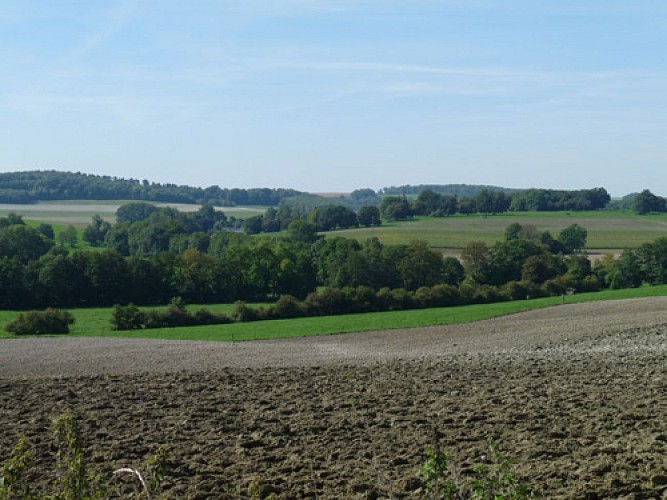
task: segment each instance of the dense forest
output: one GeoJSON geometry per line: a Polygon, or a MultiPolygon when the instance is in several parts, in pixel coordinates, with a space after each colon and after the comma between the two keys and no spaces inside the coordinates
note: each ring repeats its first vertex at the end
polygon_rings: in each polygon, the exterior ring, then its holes
{"type": "Polygon", "coordinates": [[[520,189],[516,189],[485,185],[449,184],[421,184],[417,185],[408,185],[385,187],[379,190],[379,194],[384,195],[417,195],[424,191],[431,191],[441,195],[450,196],[454,196],[458,198],[473,198],[480,194],[481,191],[486,190],[493,192],[502,192],[506,194],[512,194],[520,192],[520,189]]]}
{"type": "Polygon", "coordinates": [[[355,190],[348,196],[341,196],[333,200],[290,189],[255,188],[251,189],[225,188],[214,186],[203,188],[172,184],[162,184],[143,180],[50,170],[0,173],[0,203],[32,203],[36,201],[88,199],[95,200],[137,200],[182,203],[211,204],[219,206],[250,205],[278,206],[281,202],[293,208],[308,212],[333,202],[355,210],[366,205],[379,205],[384,197],[398,195],[418,195],[424,192],[434,193],[444,197],[454,197],[459,200],[474,199],[485,193],[496,195],[501,193],[511,201],[512,210],[592,210],[605,207],[610,198],[604,189],[573,191],[562,191],[538,189],[521,190],[487,186],[454,184],[389,187],[376,191],[368,188],[355,190]]]}
{"type": "Polygon", "coordinates": [[[302,220],[292,220],[283,236],[259,238],[227,230],[225,214],[206,205],[196,213],[182,213],[173,209],[146,208],[136,203],[117,214],[120,221],[113,225],[94,218],[87,231],[92,243],[102,247],[99,251],[79,250],[70,243],[54,241],[52,228],[44,224],[36,228],[25,225],[18,215],[0,219],[0,307],[7,308],[164,304],[176,297],[188,303],[280,300],[286,311],[270,313],[312,315],[491,302],[561,294],[569,290],[589,291],[667,282],[667,237],[625,252],[617,260],[609,255],[594,265],[579,251],[586,246],[587,230],[575,224],[555,235],[515,223],[507,227],[504,239],[492,245],[473,241],[462,250],[461,259],[446,257],[428,248],[425,242],[416,241],[406,245],[387,245],[372,237],[363,243],[342,237],[322,238],[313,224],[302,220]]]}
{"type": "Polygon", "coordinates": [[[200,204],[209,203],[219,206],[250,205],[277,205],[286,198],[305,194],[291,189],[255,188],[251,189],[223,188],[212,186],[205,188],[151,182],[147,180],[125,179],[115,177],[56,171],[50,171],[35,171],[0,173],[0,203],[30,203],[49,200],[141,200],[145,201],[200,204]]]}

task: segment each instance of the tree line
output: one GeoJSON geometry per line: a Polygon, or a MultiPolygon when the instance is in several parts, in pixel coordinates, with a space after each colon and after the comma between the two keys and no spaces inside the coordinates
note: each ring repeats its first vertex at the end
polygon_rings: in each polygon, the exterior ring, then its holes
{"type": "Polygon", "coordinates": [[[372,190],[358,190],[353,193],[357,200],[372,202],[377,199],[379,204],[361,205],[356,211],[344,205],[331,203],[306,210],[302,207],[282,203],[277,208],[269,207],[264,214],[248,218],[243,225],[244,231],[248,234],[270,233],[285,230],[293,220],[307,221],[319,232],[350,228],[378,226],[384,221],[392,221],[407,220],[416,216],[446,217],[457,214],[468,215],[472,214],[493,215],[510,211],[543,210],[597,210],[605,207],[611,198],[602,187],[589,190],[572,191],[530,190],[521,193],[509,194],[502,190],[481,189],[475,197],[468,197],[461,199],[454,195],[443,195],[430,190],[424,190],[412,201],[405,196],[386,195],[381,198],[374,198],[372,190]]]}
{"type": "MultiPolygon", "coordinates": [[[[199,212],[185,214],[172,209],[152,211],[148,214],[126,209],[120,215],[121,222],[103,227],[100,251],[83,251],[56,245],[51,232],[42,227],[28,227],[18,215],[0,219],[0,308],[107,306],[118,304],[166,304],[176,296],[189,303],[211,303],[276,300],[288,295],[302,302],[318,290],[362,290],[367,296],[368,310],[376,310],[382,303],[393,309],[443,303],[415,299],[415,294],[437,287],[437,297],[445,293],[452,304],[517,299],[565,293],[568,289],[589,291],[667,282],[667,237],[624,252],[618,259],[606,257],[594,265],[580,252],[586,245],[587,231],[575,223],[554,236],[529,225],[511,224],[507,229],[503,240],[491,245],[473,241],[462,250],[460,259],[443,256],[418,240],[407,245],[387,245],[372,237],[364,242],[340,237],[322,239],[307,221],[292,221],[283,237],[259,238],[228,230],[224,214],[204,206],[199,212]]],[[[311,315],[334,310],[327,306],[315,308],[313,300],[325,301],[315,295],[306,309],[311,315]]]]}
{"type": "Polygon", "coordinates": [[[32,203],[42,200],[138,200],[162,202],[204,204],[208,203],[219,206],[250,205],[262,205],[267,206],[278,205],[283,199],[304,194],[296,190],[283,189],[255,188],[251,189],[225,188],[214,186],[203,188],[165,183],[148,182],[148,180],[128,179],[106,176],[50,170],[0,173],[0,203],[32,203]]]}
{"type": "MultiPolygon", "coordinates": [[[[449,184],[388,187],[375,191],[369,188],[356,189],[348,196],[339,196],[333,204],[342,206],[356,213],[363,207],[392,203],[393,209],[382,215],[389,218],[422,215],[445,216],[457,213],[464,214],[478,213],[485,214],[501,213],[505,211],[570,211],[597,210],[610,206],[614,208],[631,209],[640,214],[667,212],[667,200],[646,190],[629,195],[613,202],[604,188],[582,190],[516,189],[476,185],[449,184]],[[419,195],[416,202],[408,201],[406,196],[419,195]],[[408,210],[401,206],[400,199],[407,202],[408,210]]],[[[40,200],[73,200],[77,199],[122,200],[202,204],[211,204],[216,206],[259,205],[275,207],[284,203],[287,208],[308,214],[332,203],[328,199],[292,189],[255,188],[251,189],[223,188],[215,185],[204,188],[99,175],[49,170],[0,173],[0,203],[33,203],[40,200]]]]}

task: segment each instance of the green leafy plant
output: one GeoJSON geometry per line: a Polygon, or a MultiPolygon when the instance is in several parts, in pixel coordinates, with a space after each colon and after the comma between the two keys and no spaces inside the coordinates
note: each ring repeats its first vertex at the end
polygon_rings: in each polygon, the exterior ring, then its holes
{"type": "Polygon", "coordinates": [[[68,410],[55,420],[53,427],[56,440],[59,447],[57,453],[58,463],[61,470],[61,476],[57,484],[58,492],[53,496],[54,500],[89,500],[106,497],[107,489],[102,475],[89,472],[84,451],[84,444],[81,436],[80,423],[78,416],[72,410],[68,410]]]}
{"type": "Polygon", "coordinates": [[[473,483],[473,498],[484,500],[492,500],[505,499],[510,500],[527,498],[532,491],[530,487],[519,482],[512,469],[515,462],[501,453],[499,445],[493,438],[489,436],[488,440],[491,463],[488,465],[480,465],[475,468],[477,478],[473,483]]]}
{"type": "MultiPolygon", "coordinates": [[[[31,493],[30,485],[26,479],[26,474],[33,462],[33,450],[28,440],[24,437],[19,440],[11,455],[0,468],[0,498],[20,498],[26,500],[37,498],[47,498],[51,500],[90,500],[107,498],[110,491],[109,476],[89,470],[85,453],[86,449],[82,437],[79,418],[72,410],[68,410],[54,420],[53,431],[57,450],[56,455],[60,476],[53,484],[51,493],[37,497],[31,493]]],[[[167,449],[161,446],[148,463],[146,480],[137,469],[123,468],[114,471],[112,478],[123,473],[130,473],[136,477],[142,486],[142,490],[138,496],[144,496],[149,499],[159,494],[163,482],[171,466],[167,449]]]]}
{"type": "Polygon", "coordinates": [[[24,481],[24,477],[26,470],[32,462],[33,454],[31,445],[27,439],[23,436],[19,441],[14,449],[12,454],[2,467],[2,474],[0,477],[0,497],[5,498],[32,498],[30,492],[30,486],[24,481]]]}
{"type": "Polygon", "coordinates": [[[453,479],[448,478],[449,466],[449,458],[447,454],[435,448],[427,449],[427,459],[420,469],[420,474],[423,478],[427,489],[431,494],[443,499],[457,499],[460,492],[459,487],[453,479]]]}
{"type": "Polygon", "coordinates": [[[514,461],[502,454],[499,445],[495,439],[488,437],[489,454],[487,463],[476,466],[472,476],[464,476],[453,474],[448,455],[436,449],[428,449],[427,454],[427,459],[421,468],[420,472],[430,498],[446,500],[461,500],[465,499],[484,500],[522,500],[531,497],[533,492],[529,486],[520,482],[512,470],[514,461]]]}

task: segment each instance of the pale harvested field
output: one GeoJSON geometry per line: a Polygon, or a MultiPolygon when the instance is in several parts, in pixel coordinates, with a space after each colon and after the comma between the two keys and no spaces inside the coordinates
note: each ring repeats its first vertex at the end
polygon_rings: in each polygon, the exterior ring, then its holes
{"type": "Polygon", "coordinates": [[[107,472],[118,466],[138,466],[160,444],[168,444],[175,466],[166,484],[169,495],[187,498],[246,498],[248,484],[258,478],[284,498],[328,498],[423,497],[417,473],[427,448],[435,444],[449,451],[463,474],[482,459],[487,434],[498,436],[506,453],[516,459],[518,474],[548,498],[661,498],[667,490],[667,298],[658,298],[564,306],[466,325],[235,344],[76,338],[0,340],[0,417],[5,431],[0,439],[3,456],[21,434],[27,434],[36,444],[40,469],[47,470],[53,461],[49,430],[51,419],[66,408],[73,408],[85,418],[84,431],[96,467],[107,472]]]}
{"type": "MultiPolygon", "coordinates": [[[[110,222],[115,222],[115,213],[120,206],[131,202],[130,200],[124,201],[112,200],[108,201],[86,200],[70,200],[66,201],[45,201],[32,204],[0,204],[0,217],[13,213],[23,216],[27,220],[31,220],[60,225],[73,225],[77,227],[82,227],[90,224],[93,215],[98,215],[110,222]]],[[[241,219],[256,215],[261,215],[267,207],[216,207],[216,210],[222,211],[228,216],[234,216],[241,219]]],[[[153,203],[159,207],[171,207],[183,212],[194,212],[200,209],[200,205],[194,204],[164,203],[153,203]]]]}

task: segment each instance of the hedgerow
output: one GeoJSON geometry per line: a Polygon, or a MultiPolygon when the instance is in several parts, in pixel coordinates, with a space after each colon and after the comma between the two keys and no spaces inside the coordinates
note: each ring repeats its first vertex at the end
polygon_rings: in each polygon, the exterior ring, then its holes
{"type": "Polygon", "coordinates": [[[63,310],[49,308],[44,311],[30,311],[25,313],[21,313],[16,319],[5,326],[5,331],[19,335],[30,334],[66,334],[70,332],[69,328],[75,321],[74,316],[70,313],[63,310]]]}

